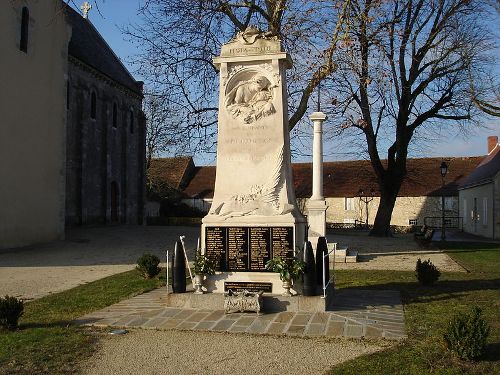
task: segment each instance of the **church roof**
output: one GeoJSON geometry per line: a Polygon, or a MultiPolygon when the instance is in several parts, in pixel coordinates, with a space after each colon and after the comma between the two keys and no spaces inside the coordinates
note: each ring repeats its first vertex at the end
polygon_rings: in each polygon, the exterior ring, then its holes
{"type": "Polygon", "coordinates": [[[107,43],[88,19],[83,18],[79,13],[63,2],[67,21],[72,28],[72,35],[69,43],[68,50],[69,55],[90,66],[114,81],[136,93],[142,96],[142,83],[136,81],[131,75],[107,43]]]}
{"type": "MultiPolygon", "coordinates": [[[[400,189],[399,196],[457,196],[459,183],[482,161],[483,157],[457,157],[455,158],[445,158],[449,166],[445,187],[443,188],[439,167],[443,158],[422,158],[408,159],[407,168],[408,174],[400,189]]],[[[324,192],[324,197],[352,197],[357,196],[360,187],[366,191],[375,190],[375,195],[379,196],[376,178],[369,161],[365,160],[347,161],[325,162],[323,166],[324,192]]],[[[212,198],[214,192],[216,167],[212,166],[196,167],[188,184],[182,192],[185,197],[196,198],[212,198]]],[[[294,187],[297,198],[307,198],[311,196],[312,190],[312,163],[307,163],[292,163],[294,187]]]]}
{"type": "Polygon", "coordinates": [[[470,187],[486,184],[491,182],[496,175],[500,172],[500,145],[497,144],[496,146],[481,162],[460,185],[459,189],[464,189],[470,187]]]}

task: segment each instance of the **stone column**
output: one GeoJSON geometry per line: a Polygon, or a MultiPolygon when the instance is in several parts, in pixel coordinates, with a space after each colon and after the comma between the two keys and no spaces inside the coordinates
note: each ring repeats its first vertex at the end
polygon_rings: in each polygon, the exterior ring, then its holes
{"type": "Polygon", "coordinates": [[[308,222],[309,228],[308,237],[312,244],[314,249],[316,248],[318,237],[324,237],[326,234],[326,211],[328,207],[323,195],[323,158],[322,125],[328,116],[321,112],[314,112],[310,117],[314,125],[313,152],[313,178],[312,195],[307,205],[308,211],[308,222]]]}

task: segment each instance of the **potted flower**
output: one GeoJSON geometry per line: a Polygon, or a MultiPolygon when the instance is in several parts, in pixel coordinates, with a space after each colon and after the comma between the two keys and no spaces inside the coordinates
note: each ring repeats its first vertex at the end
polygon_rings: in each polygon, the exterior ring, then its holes
{"type": "Polygon", "coordinates": [[[196,256],[194,264],[195,280],[194,279],[195,294],[203,294],[202,286],[205,275],[211,275],[215,274],[215,262],[211,259],[206,256],[207,255],[202,254],[200,250],[197,250],[196,256]]]}
{"type": "Polygon", "coordinates": [[[305,267],[305,263],[301,261],[296,258],[292,258],[284,259],[280,257],[277,257],[272,259],[267,262],[265,268],[273,272],[279,273],[280,279],[283,283],[283,288],[285,289],[284,296],[292,296],[290,289],[294,280],[298,279],[299,276],[303,274],[305,267]]]}

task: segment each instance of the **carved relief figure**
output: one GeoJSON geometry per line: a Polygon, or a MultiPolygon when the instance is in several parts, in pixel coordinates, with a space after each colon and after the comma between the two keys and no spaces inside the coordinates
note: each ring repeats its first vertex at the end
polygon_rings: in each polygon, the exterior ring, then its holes
{"type": "Polygon", "coordinates": [[[251,185],[246,192],[232,195],[227,197],[224,203],[214,204],[209,213],[211,215],[218,215],[227,219],[234,217],[256,215],[284,215],[293,210],[294,206],[284,202],[280,202],[280,192],[284,184],[282,168],[284,164],[283,147],[280,147],[272,162],[273,168],[269,173],[268,177],[264,179],[264,183],[260,185],[251,185]]]}
{"type": "Polygon", "coordinates": [[[225,102],[226,107],[234,119],[241,117],[244,123],[249,124],[269,115],[275,113],[275,109],[272,103],[273,98],[272,91],[273,87],[268,79],[261,75],[257,75],[249,80],[238,83],[235,87],[230,90],[226,97],[225,102]]]}
{"type": "Polygon", "coordinates": [[[271,32],[262,32],[255,26],[251,25],[244,30],[237,33],[237,35],[230,41],[236,41],[246,45],[253,44],[258,38],[265,39],[272,39],[277,40],[277,36],[273,36],[271,32]]]}

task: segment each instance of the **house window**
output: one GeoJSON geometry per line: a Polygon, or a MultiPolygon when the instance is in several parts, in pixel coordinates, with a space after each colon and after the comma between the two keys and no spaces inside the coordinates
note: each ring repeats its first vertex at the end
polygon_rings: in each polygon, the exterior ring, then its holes
{"type": "Polygon", "coordinates": [[[488,223],[488,218],[487,220],[488,212],[488,199],[489,198],[485,197],[483,199],[483,216],[482,221],[483,225],[487,225],[488,223]]]}
{"type": "Polygon", "coordinates": [[[92,119],[96,119],[96,94],[93,90],[92,92],[91,95],[91,102],[90,115],[92,119]]]}
{"type": "Polygon", "coordinates": [[[27,53],[28,47],[28,43],[29,21],[29,11],[27,7],[23,7],[22,10],[21,25],[20,46],[20,50],[26,53],[27,53]]]}
{"type": "Polygon", "coordinates": [[[350,197],[345,197],[344,208],[346,211],[349,210],[354,210],[354,198],[350,197]]]}
{"type": "Polygon", "coordinates": [[[134,134],[134,114],[132,110],[131,109],[129,113],[130,121],[130,134],[134,134]]]}
{"type": "Polygon", "coordinates": [[[465,199],[463,199],[463,224],[467,224],[468,215],[467,214],[467,200],[465,199]]]}
{"type": "Polygon", "coordinates": [[[409,225],[412,226],[416,226],[418,222],[418,220],[416,219],[409,219],[408,222],[409,225]]]}
{"type": "Polygon", "coordinates": [[[112,116],[112,125],[115,129],[117,126],[117,104],[115,103],[113,103],[112,116]]]}

